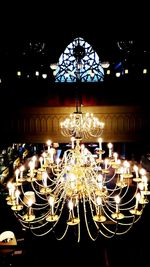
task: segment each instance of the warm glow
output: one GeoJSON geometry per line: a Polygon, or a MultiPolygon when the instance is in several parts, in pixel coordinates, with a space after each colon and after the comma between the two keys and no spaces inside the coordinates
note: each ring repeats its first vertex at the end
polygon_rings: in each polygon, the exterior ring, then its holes
{"type": "MultiPolygon", "coordinates": [[[[94,241],[96,236],[91,228],[95,229],[95,234],[99,228],[99,234],[109,238],[115,235],[121,235],[129,231],[141,214],[147,201],[146,197],[149,193],[148,188],[148,182],[145,169],[140,169],[143,178],[135,180],[136,176],[137,166],[133,166],[126,160],[120,159],[117,151],[112,154],[113,144],[108,142],[108,151],[104,151],[106,157],[100,160],[81,141],[82,139],[72,136],[71,140],[72,144],[71,148],[64,151],[62,158],[56,157],[56,148],[54,148],[52,141],[48,143],[55,152],[50,154],[48,147],[37,157],[29,161],[27,176],[27,185],[23,179],[19,192],[22,188],[23,191],[17,193],[16,183],[9,183],[9,195],[8,204],[12,206],[12,210],[16,211],[19,219],[24,227],[32,228],[32,233],[38,236],[44,235],[52,231],[55,231],[59,225],[64,225],[64,230],[62,230],[62,235],[56,238],[61,240],[68,232],[68,227],[77,227],[77,240],[79,243],[82,230],[82,223],[85,223],[89,237],[94,241]],[[35,160],[40,162],[38,169],[35,164],[35,160]],[[135,184],[130,188],[133,178],[135,184]],[[113,223],[101,224],[106,221],[113,223]],[[26,187],[31,190],[25,191],[26,187]],[[45,163],[41,162],[45,159],[45,163]],[[131,195],[130,189],[133,191],[131,195]],[[55,230],[55,223],[57,226],[55,230]],[[138,218],[133,217],[138,216],[138,218]]],[[[98,142],[102,143],[102,138],[98,137],[98,142]]],[[[103,152],[103,150],[98,149],[98,152],[103,152]]],[[[88,113],[85,117],[89,118],[88,113]]]]}

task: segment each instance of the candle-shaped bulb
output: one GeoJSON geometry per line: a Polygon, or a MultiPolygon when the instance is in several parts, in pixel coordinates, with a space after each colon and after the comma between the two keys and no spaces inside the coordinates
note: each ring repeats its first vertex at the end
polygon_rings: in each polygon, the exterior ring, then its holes
{"type": "Polygon", "coordinates": [[[58,156],[56,159],[57,169],[59,166],[60,158],[58,156]]]}
{"type": "Polygon", "coordinates": [[[143,168],[141,168],[139,172],[141,176],[144,176],[146,174],[146,170],[143,168]]]}
{"type": "Polygon", "coordinates": [[[100,190],[102,190],[103,184],[103,178],[102,174],[99,174],[97,178],[98,186],[100,190]]]}
{"type": "Polygon", "coordinates": [[[50,141],[52,140],[48,140],[47,142],[48,150],[48,154],[50,154],[50,147],[52,142],[50,141]]]}
{"type": "Polygon", "coordinates": [[[145,176],[142,176],[142,181],[144,186],[144,190],[147,191],[148,189],[148,182],[147,184],[148,179],[147,176],[143,175],[145,176]]]}
{"type": "Polygon", "coordinates": [[[16,184],[18,181],[19,171],[20,173],[19,169],[16,169],[15,173],[16,177],[16,184]]]}
{"type": "Polygon", "coordinates": [[[69,200],[68,204],[69,210],[73,210],[73,204],[72,200],[69,200]]]}
{"type": "Polygon", "coordinates": [[[116,152],[114,152],[113,155],[115,162],[116,163],[117,163],[118,153],[116,152]]]}
{"type": "Polygon", "coordinates": [[[99,138],[98,141],[99,145],[99,149],[102,150],[102,138],[99,138]]]}
{"type": "Polygon", "coordinates": [[[108,167],[108,159],[106,158],[104,162],[105,164],[105,169],[109,168],[108,167]]]}
{"type": "Polygon", "coordinates": [[[19,203],[19,198],[20,192],[17,188],[15,192],[16,201],[16,205],[20,204],[19,203]]]}
{"type": "Polygon", "coordinates": [[[136,194],[136,200],[135,209],[138,209],[138,205],[141,195],[139,192],[136,194]]]}
{"type": "Polygon", "coordinates": [[[23,176],[23,172],[25,169],[26,168],[22,165],[20,168],[20,177],[22,180],[23,176]]]}
{"type": "Polygon", "coordinates": [[[116,197],[115,195],[116,208],[116,213],[119,213],[119,208],[120,198],[118,194],[116,197]]]}
{"type": "Polygon", "coordinates": [[[98,205],[102,205],[102,200],[100,196],[98,196],[96,200],[98,205]]]}
{"type": "Polygon", "coordinates": [[[112,143],[108,143],[108,146],[107,144],[109,151],[109,157],[112,157],[112,153],[113,145],[112,143]]]}
{"type": "Polygon", "coordinates": [[[74,148],[74,144],[75,138],[73,137],[71,137],[71,146],[73,150],[74,148]]]}
{"type": "Polygon", "coordinates": [[[52,196],[49,197],[49,202],[51,209],[51,215],[54,215],[54,197],[52,196]]]}
{"type": "Polygon", "coordinates": [[[35,167],[35,162],[31,160],[29,163],[30,171],[30,177],[33,177],[33,171],[35,167]]]}
{"type": "Polygon", "coordinates": [[[134,164],[133,169],[135,173],[136,178],[138,178],[139,174],[138,176],[138,167],[139,166],[135,165],[134,164]]]}

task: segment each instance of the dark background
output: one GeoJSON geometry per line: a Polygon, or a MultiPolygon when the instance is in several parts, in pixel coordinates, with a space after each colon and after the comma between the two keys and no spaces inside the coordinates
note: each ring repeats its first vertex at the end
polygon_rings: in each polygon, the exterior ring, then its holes
{"type": "MultiPolygon", "coordinates": [[[[41,3],[31,9],[31,4],[26,2],[19,5],[10,5],[1,8],[0,41],[0,69],[5,82],[1,84],[0,89],[1,103],[2,111],[6,113],[10,103],[15,108],[20,105],[39,105],[60,104],[60,98],[62,102],[63,92],[51,80],[51,85],[49,88],[49,81],[35,81],[29,80],[18,81],[15,75],[17,67],[25,61],[30,71],[35,57],[30,54],[29,47],[30,41],[34,45],[35,43],[42,42],[46,43],[46,53],[42,56],[38,56],[37,64],[43,62],[47,65],[51,62],[56,62],[64,49],[74,38],[80,36],[84,38],[88,41],[103,59],[109,59],[113,64],[117,63],[120,58],[128,56],[130,63],[138,66],[142,64],[141,58],[145,60],[145,50],[146,52],[146,60],[149,59],[149,55],[150,47],[148,39],[149,35],[149,16],[147,16],[146,7],[143,2],[143,9],[140,4],[138,12],[126,3],[126,6],[122,5],[119,9],[111,9],[108,2],[108,8],[93,3],[93,8],[88,5],[88,12],[78,4],[73,2],[68,5],[63,4],[63,8],[50,6],[46,10],[46,6],[41,3]],[[134,48],[131,52],[127,52],[126,48],[122,50],[117,49],[117,41],[125,41],[134,40],[134,48]],[[45,94],[38,96],[38,91],[41,87],[45,94]],[[24,50],[29,53],[27,57],[22,54],[24,50]],[[54,92],[53,100],[51,100],[50,92],[54,92]],[[33,88],[30,100],[28,94],[33,88]],[[20,101],[23,91],[25,97],[20,101]]],[[[28,231],[22,232],[21,226],[18,223],[11,212],[5,204],[4,196],[2,193],[0,208],[0,232],[11,229],[16,233],[17,237],[23,237],[25,241],[21,246],[23,246],[23,256],[16,261],[17,266],[33,266],[33,264],[40,266],[52,265],[59,266],[74,266],[78,265],[91,266],[91,264],[97,266],[115,267],[126,266],[139,266],[137,267],[149,266],[149,247],[148,243],[150,238],[149,224],[150,226],[149,206],[147,205],[142,219],[131,229],[128,234],[111,240],[107,240],[101,237],[94,243],[88,239],[86,235],[82,236],[81,242],[77,243],[73,240],[56,241],[54,235],[41,238],[34,238],[28,231]]],[[[127,81],[110,80],[101,86],[101,96],[96,86],[94,85],[95,92],[97,104],[136,104],[149,105],[149,77],[146,81],[141,78],[133,76],[127,81]],[[130,97],[122,97],[121,88],[129,93],[130,97]],[[107,88],[109,88],[109,93],[105,94],[107,88]]],[[[73,104],[72,94],[68,102],[72,99],[73,104]]]]}

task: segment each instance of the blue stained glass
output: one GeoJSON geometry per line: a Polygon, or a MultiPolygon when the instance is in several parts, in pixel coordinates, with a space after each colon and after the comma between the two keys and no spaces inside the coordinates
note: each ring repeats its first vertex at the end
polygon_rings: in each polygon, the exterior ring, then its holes
{"type": "Polygon", "coordinates": [[[104,77],[104,71],[100,61],[99,58],[98,54],[93,50],[92,46],[88,43],[83,39],[83,38],[80,37],[76,38],[66,47],[65,51],[61,55],[58,62],[56,71],[55,80],[57,82],[75,82],[80,79],[81,82],[94,82],[103,81],[104,77]]]}

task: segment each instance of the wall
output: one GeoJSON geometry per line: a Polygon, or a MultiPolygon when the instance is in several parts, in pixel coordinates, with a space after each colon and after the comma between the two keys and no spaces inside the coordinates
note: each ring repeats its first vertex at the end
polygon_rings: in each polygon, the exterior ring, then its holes
{"type": "MultiPolygon", "coordinates": [[[[2,127],[1,128],[1,134],[3,142],[16,142],[45,143],[47,139],[51,139],[54,142],[58,142],[67,143],[69,142],[68,138],[64,137],[60,134],[60,122],[70,115],[70,113],[75,111],[75,107],[66,107],[31,107],[21,108],[17,110],[10,110],[5,116],[1,118],[2,127]]],[[[104,141],[109,142],[149,142],[150,130],[150,118],[149,113],[146,107],[136,106],[92,106],[84,107],[83,105],[82,113],[91,112],[102,121],[106,124],[105,125],[103,136],[104,141]]],[[[91,142],[95,140],[94,138],[90,138],[87,142],[91,142]]]]}

